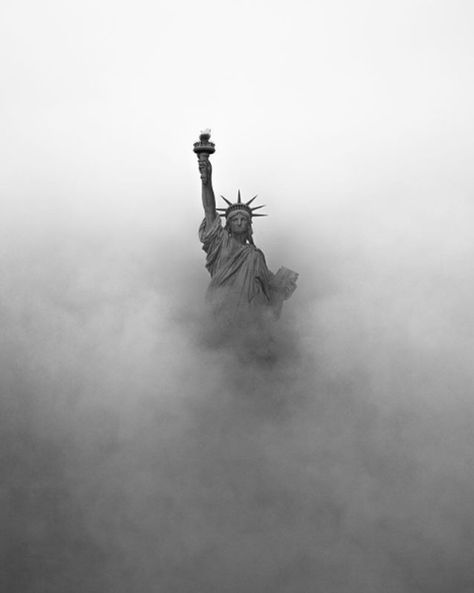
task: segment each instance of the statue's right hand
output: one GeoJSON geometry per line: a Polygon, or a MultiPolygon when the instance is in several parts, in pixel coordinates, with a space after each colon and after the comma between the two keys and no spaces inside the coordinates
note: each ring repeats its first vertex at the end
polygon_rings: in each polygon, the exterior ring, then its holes
{"type": "Polygon", "coordinates": [[[208,158],[200,158],[198,161],[199,168],[201,179],[205,184],[209,178],[210,180],[212,173],[212,166],[208,158]]]}

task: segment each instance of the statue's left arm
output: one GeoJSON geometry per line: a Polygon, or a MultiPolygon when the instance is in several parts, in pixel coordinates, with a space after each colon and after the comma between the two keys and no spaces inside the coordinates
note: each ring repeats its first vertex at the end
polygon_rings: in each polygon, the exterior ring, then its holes
{"type": "Polygon", "coordinates": [[[296,289],[296,282],[299,274],[284,267],[280,267],[276,274],[272,274],[270,282],[271,288],[271,299],[275,317],[279,318],[281,310],[284,301],[289,299],[296,289]]]}

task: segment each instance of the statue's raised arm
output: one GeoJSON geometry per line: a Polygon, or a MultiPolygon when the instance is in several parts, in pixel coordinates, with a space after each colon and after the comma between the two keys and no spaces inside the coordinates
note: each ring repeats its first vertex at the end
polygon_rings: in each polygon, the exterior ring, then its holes
{"type": "Polygon", "coordinates": [[[212,168],[208,157],[215,152],[215,146],[210,140],[210,131],[206,130],[200,134],[200,140],[194,144],[193,150],[198,156],[202,185],[202,198],[205,216],[199,228],[199,236],[206,254],[206,265],[211,277],[207,297],[215,317],[224,327],[231,327],[240,332],[246,327],[259,334],[270,320],[279,317],[283,302],[292,295],[296,287],[297,273],[282,267],[274,274],[268,269],[263,252],[254,245],[252,220],[266,215],[259,210],[265,205],[253,205],[257,195],[246,201],[242,200],[240,189],[235,203],[222,196],[226,206],[217,208],[212,183],[212,168]],[[225,221],[224,226],[221,221],[221,216],[225,221]]]}
{"type": "Polygon", "coordinates": [[[206,221],[209,225],[214,221],[217,215],[215,197],[212,184],[212,166],[208,157],[215,152],[215,145],[210,140],[210,130],[207,129],[201,132],[199,142],[194,143],[194,151],[197,155],[202,184],[202,200],[206,221]]]}

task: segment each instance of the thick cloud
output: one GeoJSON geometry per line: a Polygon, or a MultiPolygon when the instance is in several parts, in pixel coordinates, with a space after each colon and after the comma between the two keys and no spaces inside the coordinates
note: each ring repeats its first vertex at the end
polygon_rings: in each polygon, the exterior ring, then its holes
{"type": "MultiPolygon", "coordinates": [[[[202,261],[180,253],[171,233],[163,256],[163,234],[99,233],[45,226],[35,237],[3,240],[1,311],[3,332],[1,349],[3,501],[7,554],[2,577],[7,590],[31,592],[80,591],[261,591],[342,593],[356,591],[431,592],[470,591],[474,577],[470,555],[474,525],[470,508],[474,485],[470,464],[473,443],[469,332],[465,329],[471,313],[461,249],[444,249],[449,271],[444,276],[423,256],[366,259],[369,239],[347,251],[338,243],[315,255],[288,251],[282,263],[309,270],[287,307],[273,343],[271,360],[245,355],[211,340],[202,307],[206,279],[202,261]]],[[[263,246],[272,259],[281,258],[277,241],[263,246]]]]}
{"type": "Polygon", "coordinates": [[[472,9],[466,2],[297,2],[224,2],[58,2],[36,3],[26,0],[6,5],[0,20],[2,73],[0,162],[0,438],[2,543],[5,552],[0,588],[17,593],[247,592],[317,593],[470,593],[473,589],[473,392],[472,153],[473,144],[472,9]],[[249,198],[257,192],[270,217],[255,224],[255,240],[273,270],[283,265],[300,272],[299,288],[285,307],[268,353],[224,344],[210,329],[202,308],[207,279],[196,235],[200,214],[198,173],[192,148],[201,127],[211,126],[218,151],[212,156],[216,194],[249,198]]]}

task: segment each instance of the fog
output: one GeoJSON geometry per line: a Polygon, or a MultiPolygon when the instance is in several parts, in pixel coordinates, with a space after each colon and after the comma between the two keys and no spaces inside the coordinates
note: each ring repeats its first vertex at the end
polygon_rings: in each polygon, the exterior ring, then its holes
{"type": "Polygon", "coordinates": [[[336,3],[225,2],[117,3],[18,2],[2,8],[2,102],[0,260],[0,404],[2,588],[15,593],[137,592],[420,593],[471,592],[474,587],[472,552],[474,536],[473,419],[472,205],[473,91],[472,7],[466,2],[336,3]],[[204,299],[208,278],[196,232],[201,218],[200,180],[192,144],[208,125],[218,148],[212,158],[216,194],[260,198],[270,217],[254,221],[254,239],[273,271],[284,265],[300,273],[297,291],[285,305],[268,360],[215,341],[205,314],[204,299]]]}

